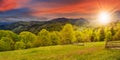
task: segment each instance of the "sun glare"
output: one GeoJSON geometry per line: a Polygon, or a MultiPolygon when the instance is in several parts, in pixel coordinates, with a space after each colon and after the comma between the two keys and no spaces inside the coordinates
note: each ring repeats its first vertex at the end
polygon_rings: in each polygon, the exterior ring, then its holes
{"type": "Polygon", "coordinates": [[[108,12],[100,12],[98,16],[98,22],[103,25],[105,25],[109,23],[110,23],[110,18],[111,20],[110,15],[108,12]]]}

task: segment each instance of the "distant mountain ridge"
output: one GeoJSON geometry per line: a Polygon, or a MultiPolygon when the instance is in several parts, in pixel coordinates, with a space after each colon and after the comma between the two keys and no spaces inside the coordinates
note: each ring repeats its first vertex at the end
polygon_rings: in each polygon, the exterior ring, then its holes
{"type": "Polygon", "coordinates": [[[68,23],[79,26],[84,24],[88,23],[88,20],[84,19],[85,18],[75,19],[61,18],[55,18],[57,19],[53,19],[49,21],[25,21],[11,22],[0,22],[0,30],[11,30],[15,32],[15,33],[19,33],[23,31],[29,31],[34,33],[38,33],[41,29],[46,29],[50,31],[56,30],[57,31],[61,30],[63,26],[64,25],[68,23]]]}

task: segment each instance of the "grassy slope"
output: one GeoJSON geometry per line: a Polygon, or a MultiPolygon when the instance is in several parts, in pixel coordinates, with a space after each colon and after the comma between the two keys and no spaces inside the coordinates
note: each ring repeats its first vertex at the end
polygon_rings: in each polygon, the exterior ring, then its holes
{"type": "Polygon", "coordinates": [[[60,46],[61,45],[56,46],[42,47],[29,49],[23,50],[10,51],[6,52],[0,52],[0,60],[120,60],[120,51],[118,50],[110,50],[104,49],[104,42],[96,42],[94,43],[85,43],[85,46],[70,45],[66,45],[60,46]]]}

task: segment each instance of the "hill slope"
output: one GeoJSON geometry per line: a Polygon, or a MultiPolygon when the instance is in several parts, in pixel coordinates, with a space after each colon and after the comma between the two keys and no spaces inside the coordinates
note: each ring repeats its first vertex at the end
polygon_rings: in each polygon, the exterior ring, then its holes
{"type": "Polygon", "coordinates": [[[0,29],[3,30],[11,30],[17,33],[20,33],[22,31],[29,31],[34,33],[38,33],[41,29],[46,29],[50,31],[56,30],[57,31],[61,30],[64,24],[65,25],[67,23],[68,23],[79,26],[82,25],[86,24],[87,23],[89,22],[87,20],[83,18],[78,19],[74,19],[60,18],[56,18],[58,19],[54,19],[49,21],[26,21],[12,22],[13,23],[9,22],[11,23],[7,22],[1,22],[0,25],[0,29]]]}
{"type": "Polygon", "coordinates": [[[119,54],[120,56],[120,51],[118,50],[108,50],[104,49],[104,42],[94,42],[92,43],[86,43],[85,46],[70,45],[66,45],[62,46],[61,45],[55,46],[42,47],[29,49],[25,50],[7,51],[9,52],[0,52],[0,59],[3,60],[118,60],[120,59],[119,54]]]}

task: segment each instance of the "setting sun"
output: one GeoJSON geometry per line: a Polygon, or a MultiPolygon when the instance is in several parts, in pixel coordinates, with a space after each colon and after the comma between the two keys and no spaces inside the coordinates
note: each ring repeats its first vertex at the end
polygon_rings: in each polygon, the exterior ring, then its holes
{"type": "Polygon", "coordinates": [[[110,15],[110,13],[106,12],[100,12],[98,16],[98,22],[101,24],[105,25],[109,23],[110,23],[110,18],[111,20],[110,15]]]}

